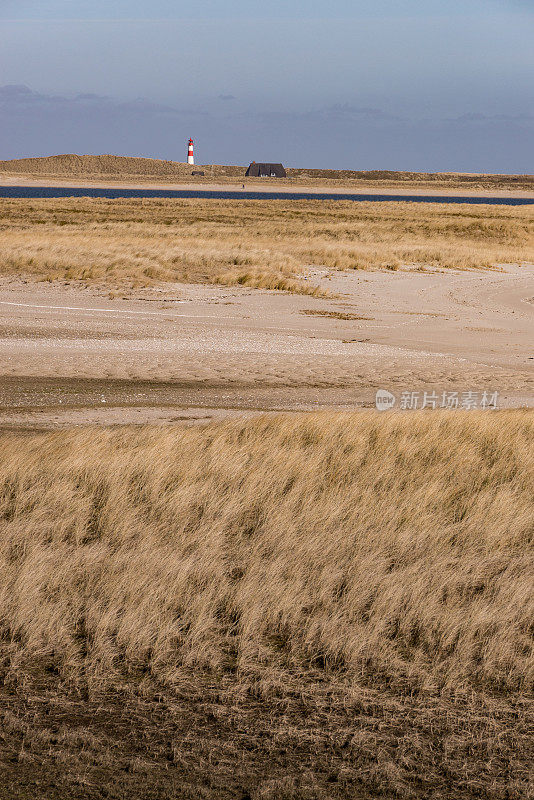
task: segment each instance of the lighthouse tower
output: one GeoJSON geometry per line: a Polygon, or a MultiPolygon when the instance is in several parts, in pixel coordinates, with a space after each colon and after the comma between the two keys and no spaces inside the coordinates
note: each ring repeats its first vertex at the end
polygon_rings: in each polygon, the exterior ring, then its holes
{"type": "Polygon", "coordinates": [[[191,165],[194,165],[194,146],[192,138],[190,138],[188,144],[188,154],[187,163],[191,165]]]}

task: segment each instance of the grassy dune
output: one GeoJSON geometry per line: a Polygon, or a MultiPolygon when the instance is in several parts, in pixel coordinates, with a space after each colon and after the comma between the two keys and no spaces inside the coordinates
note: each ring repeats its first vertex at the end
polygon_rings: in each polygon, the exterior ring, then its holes
{"type": "Polygon", "coordinates": [[[42,435],[4,434],[0,440],[0,658],[5,685],[16,687],[25,709],[12,697],[5,699],[5,736],[25,741],[27,769],[50,769],[50,752],[71,764],[69,775],[108,775],[137,783],[129,795],[137,798],[140,786],[173,780],[185,797],[317,798],[356,797],[525,798],[528,794],[528,766],[532,727],[533,641],[534,419],[528,411],[461,414],[269,416],[197,428],[81,429],[42,435]],[[56,737],[51,719],[70,703],[72,719],[81,718],[85,732],[56,737]],[[65,692],[69,685],[93,704],[89,717],[65,692]],[[30,688],[40,668],[50,677],[30,700],[30,688]],[[177,711],[194,717],[184,732],[175,728],[177,711]],[[172,764],[165,762],[169,736],[174,746],[172,764]],[[125,706],[133,728],[125,739],[125,706]],[[121,732],[113,745],[113,713],[121,732]],[[142,751],[146,766],[130,768],[142,751]],[[124,749],[139,739],[134,755],[124,749]]]}
{"type": "MultiPolygon", "coordinates": [[[[58,748],[74,774],[97,767],[124,776],[124,715],[120,708],[121,742],[110,744],[113,695],[129,706],[138,737],[155,748],[138,781],[156,780],[161,753],[152,738],[174,736],[175,762],[198,782],[183,797],[323,798],[372,796],[525,798],[528,793],[529,728],[532,724],[533,642],[534,419],[527,411],[461,414],[271,416],[198,428],[80,429],[42,435],[4,434],[0,440],[0,655],[5,684],[19,687],[26,711],[5,713],[8,735],[23,736],[30,765],[43,765],[58,748]],[[51,746],[48,717],[41,723],[44,683],[35,702],[27,695],[39,668],[59,677],[48,714],[70,702],[62,695],[70,685],[89,699],[113,691],[85,721],[85,739],[71,733],[51,746]],[[192,741],[169,724],[186,695],[196,711],[195,767],[184,768],[192,741]],[[104,740],[97,742],[98,708],[108,707],[104,740]],[[152,686],[159,687],[160,704],[142,716],[152,686]],[[202,728],[213,713],[219,715],[216,730],[202,728]],[[276,774],[255,762],[255,747],[276,774]],[[152,730],[156,717],[163,733],[152,730]]],[[[160,780],[184,778],[167,765],[160,780]]],[[[74,719],[81,714],[78,700],[71,710],[74,719]]]]}
{"type": "Polygon", "coordinates": [[[135,200],[70,199],[62,200],[0,200],[0,275],[25,275],[42,280],[79,280],[114,287],[141,287],[163,282],[205,282],[277,289],[321,296],[325,291],[301,279],[310,266],[337,269],[459,268],[463,269],[486,268],[501,264],[534,261],[534,219],[531,207],[459,206],[424,204],[303,201],[135,200]]]}
{"type": "MultiPolygon", "coordinates": [[[[234,183],[245,180],[245,165],[209,165],[192,167],[185,163],[156,159],[107,155],[86,155],[64,154],[54,156],[0,161],[0,174],[5,173],[9,175],[76,180],[122,181],[127,180],[169,182],[203,182],[212,181],[234,183]],[[205,172],[205,178],[192,177],[191,172],[201,170],[205,172]]],[[[474,189],[515,191],[520,190],[534,190],[534,177],[530,175],[507,175],[444,173],[421,173],[378,170],[369,171],[287,168],[288,180],[276,181],[276,185],[289,184],[304,188],[308,186],[338,186],[356,189],[369,186],[379,189],[412,186],[416,188],[430,188],[457,191],[474,189]]],[[[248,185],[265,184],[265,180],[246,179],[248,185]]]]}

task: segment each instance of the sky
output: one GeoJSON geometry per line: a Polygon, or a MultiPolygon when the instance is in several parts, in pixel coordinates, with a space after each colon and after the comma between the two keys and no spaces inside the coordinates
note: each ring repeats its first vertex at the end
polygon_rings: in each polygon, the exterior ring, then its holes
{"type": "Polygon", "coordinates": [[[194,137],[198,163],[246,164],[252,161],[281,161],[290,167],[522,173],[534,171],[534,0],[268,0],[188,0],[0,0],[0,159],[46,155],[64,152],[119,154],[185,160],[187,138],[194,137]]]}

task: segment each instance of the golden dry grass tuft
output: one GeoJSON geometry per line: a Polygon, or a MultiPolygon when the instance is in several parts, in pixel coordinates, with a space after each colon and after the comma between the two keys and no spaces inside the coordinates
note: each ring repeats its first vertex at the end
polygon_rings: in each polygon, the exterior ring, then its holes
{"type": "Polygon", "coordinates": [[[326,297],[330,296],[330,292],[315,285],[309,285],[300,280],[296,280],[281,272],[273,272],[263,271],[257,269],[249,271],[230,270],[216,276],[213,282],[222,285],[233,286],[237,285],[252,288],[257,288],[282,291],[297,294],[303,294],[315,297],[326,297]]]}
{"type": "Polygon", "coordinates": [[[454,268],[471,269],[534,261],[534,218],[530,207],[393,203],[359,203],[328,201],[119,200],[85,199],[54,200],[4,200],[0,202],[0,275],[26,275],[37,279],[79,281],[114,287],[139,287],[168,282],[204,282],[278,289],[320,296],[328,293],[304,279],[310,268],[343,269],[454,268]]]}
{"type": "Polygon", "coordinates": [[[460,413],[273,415],[194,428],[75,429],[47,434],[3,434],[0,438],[0,765],[6,798],[112,797],[227,800],[347,800],[375,798],[525,800],[531,790],[533,645],[534,419],[528,411],[460,413]]]}
{"type": "Polygon", "coordinates": [[[388,686],[459,689],[466,686],[527,692],[533,681],[532,622],[534,615],[532,540],[534,525],[534,419],[526,412],[468,415],[353,415],[271,416],[198,428],[78,430],[26,437],[3,435],[0,472],[1,504],[0,624],[4,639],[21,641],[28,655],[54,655],[62,669],[98,682],[109,680],[116,670],[142,665],[166,684],[173,684],[185,667],[265,679],[270,670],[316,668],[388,686]]]}
{"type": "Polygon", "coordinates": [[[300,311],[300,313],[307,316],[318,316],[347,321],[356,320],[369,320],[374,318],[362,316],[356,314],[345,312],[332,311],[316,309],[304,309],[300,311]]]}

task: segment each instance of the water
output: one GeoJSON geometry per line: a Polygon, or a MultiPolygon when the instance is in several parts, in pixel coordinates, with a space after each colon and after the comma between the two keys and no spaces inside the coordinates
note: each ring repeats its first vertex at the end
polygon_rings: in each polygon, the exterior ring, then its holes
{"type": "Polygon", "coordinates": [[[534,204],[534,198],[486,197],[393,195],[290,192],[259,192],[244,190],[182,190],[107,188],[0,186],[0,198],[54,198],[89,197],[113,199],[120,198],[159,198],[182,199],[194,198],[231,200],[235,199],[256,200],[325,200],[361,202],[366,201],[397,201],[402,202],[459,203],[502,205],[512,206],[534,204]]]}

